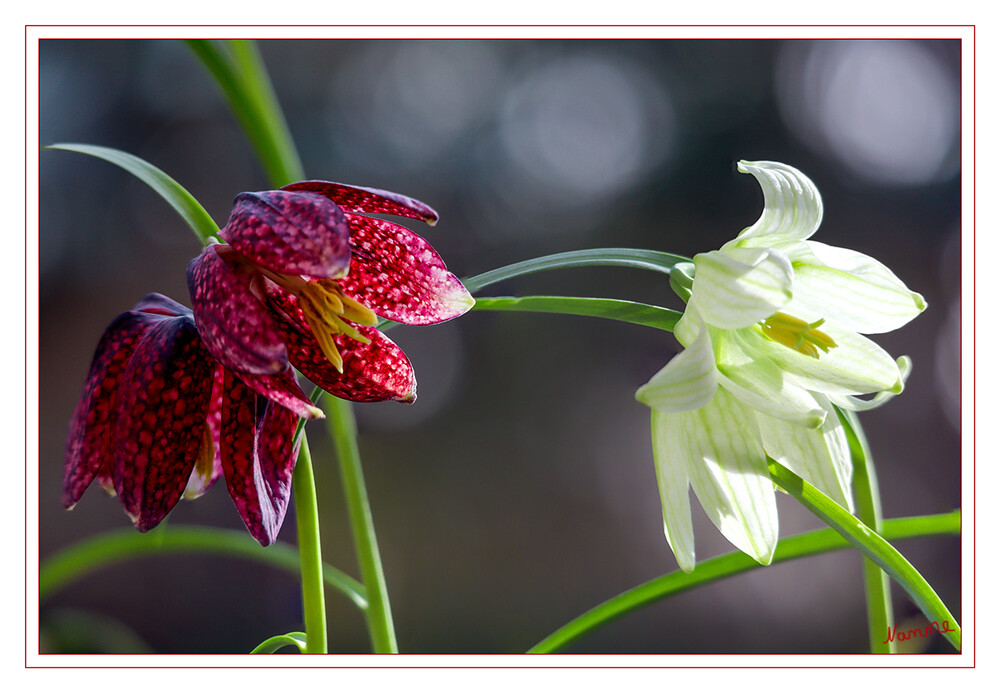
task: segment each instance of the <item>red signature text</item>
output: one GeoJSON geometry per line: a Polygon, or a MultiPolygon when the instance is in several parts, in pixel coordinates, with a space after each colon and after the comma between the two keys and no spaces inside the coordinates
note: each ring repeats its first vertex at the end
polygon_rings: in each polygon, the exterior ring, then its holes
{"type": "Polygon", "coordinates": [[[955,632],[955,629],[950,628],[949,621],[943,620],[940,627],[936,621],[924,628],[920,629],[910,629],[906,631],[898,631],[898,624],[888,629],[887,639],[882,643],[885,644],[895,641],[905,641],[917,637],[927,637],[935,632],[943,633],[948,632],[955,632]]]}

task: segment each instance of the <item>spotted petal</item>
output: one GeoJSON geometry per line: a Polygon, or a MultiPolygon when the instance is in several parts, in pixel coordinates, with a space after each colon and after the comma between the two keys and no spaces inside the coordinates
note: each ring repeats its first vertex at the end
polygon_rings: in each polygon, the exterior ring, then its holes
{"type": "Polygon", "coordinates": [[[116,406],[117,414],[113,474],[115,488],[127,512],[140,531],[147,531],[157,525],[175,505],[184,491],[201,448],[212,390],[214,364],[201,343],[193,321],[185,316],[160,321],[149,330],[138,345],[121,378],[116,406]]]}
{"type": "Polygon", "coordinates": [[[249,387],[258,394],[293,412],[300,417],[308,419],[315,419],[324,418],[323,412],[305,394],[300,387],[291,366],[284,371],[273,375],[257,375],[242,373],[238,374],[240,379],[249,387]]]}
{"type": "Polygon", "coordinates": [[[401,216],[421,220],[433,226],[438,220],[438,213],[423,202],[401,194],[374,188],[363,187],[318,180],[312,180],[294,183],[283,187],[283,190],[312,192],[323,195],[334,202],[347,212],[377,213],[401,216]]]}
{"type": "Polygon", "coordinates": [[[282,274],[304,275],[319,278],[335,278],[346,274],[350,261],[350,251],[348,245],[349,227],[341,208],[321,195],[305,192],[292,192],[279,190],[254,193],[242,193],[237,196],[228,222],[220,233],[234,248],[257,265],[282,274]]]}
{"type": "Polygon", "coordinates": [[[214,367],[212,393],[207,412],[201,447],[196,461],[183,494],[183,498],[191,500],[201,496],[216,482],[223,472],[220,447],[221,419],[225,368],[218,364],[214,367]]]}
{"type": "Polygon", "coordinates": [[[231,374],[226,373],[226,395],[223,405],[221,437],[222,460],[228,490],[240,515],[251,534],[264,546],[273,543],[283,522],[291,493],[291,479],[298,448],[292,445],[297,419],[291,412],[256,394],[231,374]]]}
{"type": "Polygon", "coordinates": [[[343,359],[343,373],[338,372],[327,359],[313,337],[294,330],[286,331],[289,348],[289,357],[293,365],[308,379],[331,394],[351,401],[366,402],[393,400],[409,403],[416,399],[416,382],[411,364],[401,349],[374,327],[357,326],[358,331],[371,341],[365,344],[342,334],[332,338],[343,359]]]}
{"type": "Polygon", "coordinates": [[[74,506],[104,466],[104,478],[110,477],[110,466],[113,454],[113,438],[118,387],[121,376],[141,339],[152,326],[160,322],[159,318],[137,310],[121,313],[105,331],[98,345],[79,401],[72,417],[68,436],[62,502],[67,509],[74,506]]]}
{"type": "Polygon", "coordinates": [[[188,264],[187,279],[194,310],[195,322],[209,352],[222,364],[235,371],[256,374],[274,374],[283,371],[288,365],[286,349],[274,321],[250,288],[250,276],[238,258],[224,246],[211,245],[188,264]]]}
{"type": "Polygon", "coordinates": [[[345,293],[371,308],[378,315],[397,322],[414,325],[423,325],[437,323],[462,315],[474,305],[474,300],[459,279],[447,269],[444,262],[427,241],[407,228],[384,220],[348,214],[351,226],[352,265],[349,275],[337,281],[345,293]]]}

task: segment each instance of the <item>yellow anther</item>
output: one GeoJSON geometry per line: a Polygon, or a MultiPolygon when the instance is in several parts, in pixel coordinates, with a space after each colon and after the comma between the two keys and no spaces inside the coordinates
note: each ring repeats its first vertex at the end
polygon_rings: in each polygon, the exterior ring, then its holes
{"type": "Polygon", "coordinates": [[[790,315],[779,312],[766,319],[761,324],[761,329],[765,336],[776,342],[813,358],[819,358],[819,349],[825,353],[837,346],[836,342],[827,334],[817,329],[826,321],[822,319],[809,323],[790,315]]]}
{"type": "Polygon", "coordinates": [[[343,334],[361,343],[370,343],[370,339],[364,336],[354,325],[374,326],[379,320],[371,309],[343,293],[338,283],[330,279],[308,280],[298,276],[285,275],[263,270],[267,277],[299,298],[299,306],[324,355],[339,372],[343,372],[343,360],[334,340],[337,335],[343,334]]]}

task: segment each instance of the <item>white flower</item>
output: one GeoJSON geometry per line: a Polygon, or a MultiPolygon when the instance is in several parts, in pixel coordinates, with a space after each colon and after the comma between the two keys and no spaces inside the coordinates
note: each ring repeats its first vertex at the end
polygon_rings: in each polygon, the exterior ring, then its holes
{"type": "Polygon", "coordinates": [[[853,506],[850,491],[851,466],[846,437],[832,405],[856,410],[874,407],[901,391],[910,365],[906,356],[894,361],[881,347],[859,333],[883,333],[905,325],[927,306],[920,295],[909,290],[888,268],[864,254],[808,240],[819,227],[824,209],[817,187],[797,169],[776,162],[740,162],[739,171],[756,176],[766,198],[760,219],[718,250],[696,255],[692,266],[680,267],[671,282],[689,302],[674,332],[684,349],[636,393],[637,399],[651,407],[653,450],[664,515],[665,534],[682,570],[691,571],[695,560],[688,490],[690,484],[712,521],[733,544],[763,564],[770,562],[778,537],[777,511],[765,456],[775,458],[850,510],[853,506]],[[856,395],[877,393],[870,401],[856,395]]]}

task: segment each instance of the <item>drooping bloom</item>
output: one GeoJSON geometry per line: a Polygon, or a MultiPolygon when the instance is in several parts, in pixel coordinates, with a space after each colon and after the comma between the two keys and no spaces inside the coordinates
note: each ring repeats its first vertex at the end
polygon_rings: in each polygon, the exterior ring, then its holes
{"type": "Polygon", "coordinates": [[[287,509],[297,449],[294,434],[299,418],[319,418],[323,414],[300,389],[292,365],[329,393],[354,401],[414,400],[416,385],[412,367],[401,350],[374,327],[377,315],[408,324],[430,324],[462,315],[475,302],[426,241],[402,226],[357,212],[395,214],[434,223],[438,215],[425,204],[391,192],[309,180],[278,191],[239,194],[228,222],[219,234],[230,243],[209,245],[187,268],[194,311],[154,293],[114,321],[101,340],[70,428],[64,478],[64,506],[72,508],[95,478],[120,500],[140,532],[157,526],[182,496],[197,497],[223,474],[232,499],[251,534],[264,546],[274,541],[287,509]]]}
{"type": "Polygon", "coordinates": [[[688,304],[674,334],[685,348],[636,393],[637,399],[651,407],[654,457],[663,510],[665,534],[682,570],[691,571],[695,562],[688,488],[693,490],[712,521],[733,544],[765,565],[771,561],[778,534],[777,510],[765,457],[777,459],[845,507],[852,508],[850,459],[845,434],[833,405],[855,410],[874,407],[901,391],[910,365],[905,356],[896,361],[865,335],[898,329],[924,310],[926,303],[882,264],[861,253],[808,240],[819,227],[824,210],[814,183],[793,167],[773,162],[740,162],[739,171],[754,175],[764,191],[764,210],[758,221],[720,249],[695,256],[692,264],[677,267],[671,282],[688,304]],[[877,394],[867,401],[856,395],[877,394]]]}
{"type": "MultiPolygon", "coordinates": [[[[220,234],[229,245],[211,245],[189,264],[188,279],[196,323],[209,352],[263,396],[274,396],[268,378],[292,366],[329,393],[355,401],[395,400],[412,403],[416,396],[416,383],[411,365],[401,350],[375,327],[378,316],[401,323],[423,325],[445,321],[467,312],[475,301],[425,240],[403,226],[358,212],[392,214],[435,223],[438,215],[424,203],[394,193],[321,181],[305,181],[278,190],[238,195],[230,218],[220,234]]],[[[284,388],[281,392],[305,408],[312,405],[302,392],[284,388]]],[[[279,401],[304,416],[294,401],[279,401]]]]}
{"type": "MultiPolygon", "coordinates": [[[[287,509],[297,448],[292,441],[299,416],[255,392],[209,354],[197,332],[191,311],[161,294],[149,294],[132,310],[121,314],[109,325],[98,346],[79,402],[71,421],[64,472],[63,504],[72,509],[95,478],[110,493],[117,496],[138,529],[144,532],[157,526],[182,497],[199,497],[224,473],[229,492],[250,533],[264,546],[273,542],[287,509]]],[[[294,386],[291,369],[282,376],[294,386]]]]}

